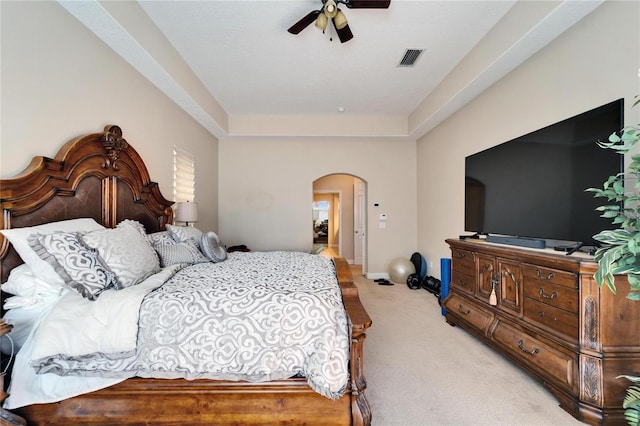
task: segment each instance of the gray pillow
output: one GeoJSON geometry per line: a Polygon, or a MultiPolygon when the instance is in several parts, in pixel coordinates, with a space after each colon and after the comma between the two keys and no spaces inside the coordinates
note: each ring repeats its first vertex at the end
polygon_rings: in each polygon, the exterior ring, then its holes
{"type": "Polygon", "coordinates": [[[200,246],[202,251],[211,261],[215,262],[219,262],[224,261],[227,257],[227,253],[225,248],[220,241],[216,233],[211,231],[203,233],[200,239],[200,246]]]}
{"type": "Polygon", "coordinates": [[[190,239],[194,241],[195,244],[198,249],[201,249],[200,244],[200,239],[202,235],[202,231],[197,228],[189,226],[178,226],[167,224],[166,227],[167,230],[175,241],[180,242],[184,242],[190,239]]]}
{"type": "Polygon", "coordinates": [[[67,285],[79,292],[82,296],[90,300],[94,300],[106,289],[118,286],[118,281],[114,273],[107,267],[103,263],[96,251],[85,246],[80,239],[79,234],[61,232],[45,235],[34,234],[29,240],[29,244],[36,253],[44,260],[50,264],[67,285]]]}
{"type": "Polygon", "coordinates": [[[200,251],[192,240],[190,239],[184,242],[175,242],[172,244],[160,244],[155,246],[155,249],[159,256],[162,267],[166,267],[170,265],[181,263],[191,264],[209,262],[209,261],[200,251]]]}

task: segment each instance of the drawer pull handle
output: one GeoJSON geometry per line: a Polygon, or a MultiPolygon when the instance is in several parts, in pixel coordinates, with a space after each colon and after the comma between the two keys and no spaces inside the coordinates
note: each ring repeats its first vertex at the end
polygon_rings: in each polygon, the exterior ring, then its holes
{"type": "Polygon", "coordinates": [[[541,311],[537,314],[541,317],[544,317],[545,316],[545,312],[543,311],[541,311]]]}
{"type": "Polygon", "coordinates": [[[521,351],[530,355],[534,355],[540,352],[538,348],[532,349],[534,350],[529,350],[526,348],[525,348],[523,344],[523,340],[519,340],[518,345],[518,346],[521,351]]]}
{"type": "Polygon", "coordinates": [[[469,284],[465,283],[467,282],[460,279],[457,279],[457,282],[458,284],[466,287],[469,284]]]}
{"type": "Polygon", "coordinates": [[[472,312],[469,310],[465,310],[467,311],[463,310],[463,308],[461,304],[460,304],[458,308],[459,313],[466,315],[468,315],[472,312]]]}
{"type": "Polygon", "coordinates": [[[456,252],[456,256],[459,258],[465,258],[466,254],[467,253],[461,252],[456,252]]]}
{"type": "Polygon", "coordinates": [[[555,274],[553,272],[549,273],[546,277],[542,275],[542,272],[538,269],[536,269],[536,274],[539,279],[544,280],[550,280],[554,278],[555,276],[555,274]]]}
{"type": "Polygon", "coordinates": [[[539,291],[540,297],[541,297],[545,299],[553,299],[558,297],[557,291],[556,293],[555,291],[550,295],[545,295],[544,293],[544,289],[542,288],[541,287],[539,291]]]}

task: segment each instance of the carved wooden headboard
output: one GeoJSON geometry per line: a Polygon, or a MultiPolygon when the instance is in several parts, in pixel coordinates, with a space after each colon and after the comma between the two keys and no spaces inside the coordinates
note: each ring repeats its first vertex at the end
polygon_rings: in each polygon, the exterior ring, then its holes
{"type": "MultiPolygon", "coordinates": [[[[50,222],[83,217],[90,217],[108,227],[113,227],[123,219],[133,219],[141,222],[149,233],[161,230],[173,220],[172,202],[163,197],[156,182],[151,181],[143,160],[122,136],[122,131],[117,125],[107,125],[103,132],[85,135],[68,142],[61,148],[54,159],[41,156],[34,157],[30,165],[19,175],[13,178],[0,180],[0,206],[2,213],[0,220],[0,229],[5,229],[32,226],[50,222]]],[[[0,235],[0,272],[1,282],[5,282],[11,269],[23,262],[5,238],[0,235]]]]}

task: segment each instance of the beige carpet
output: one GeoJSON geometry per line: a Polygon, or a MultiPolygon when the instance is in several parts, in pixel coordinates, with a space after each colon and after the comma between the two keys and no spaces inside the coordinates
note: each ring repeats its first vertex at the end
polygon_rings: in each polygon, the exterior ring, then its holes
{"type": "Polygon", "coordinates": [[[381,426],[392,425],[524,425],[531,426],[554,425],[584,425],[559,407],[558,402],[541,384],[497,353],[458,327],[452,327],[445,322],[435,296],[423,290],[410,290],[406,285],[382,286],[361,276],[354,266],[353,273],[362,301],[374,322],[365,341],[365,374],[368,385],[366,393],[373,413],[373,425],[381,426]]]}

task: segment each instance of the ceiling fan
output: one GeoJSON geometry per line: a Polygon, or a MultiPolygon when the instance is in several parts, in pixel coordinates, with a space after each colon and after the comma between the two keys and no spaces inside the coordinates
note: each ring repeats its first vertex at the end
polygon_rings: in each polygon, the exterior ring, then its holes
{"type": "Polygon", "coordinates": [[[311,11],[287,30],[292,34],[298,34],[313,22],[315,22],[315,26],[324,32],[328,24],[331,19],[341,43],[347,42],[354,37],[349,27],[346,17],[342,11],[338,8],[338,4],[343,4],[348,8],[352,9],[365,8],[378,8],[385,9],[389,7],[391,0],[322,0],[322,9],[311,11]]]}

